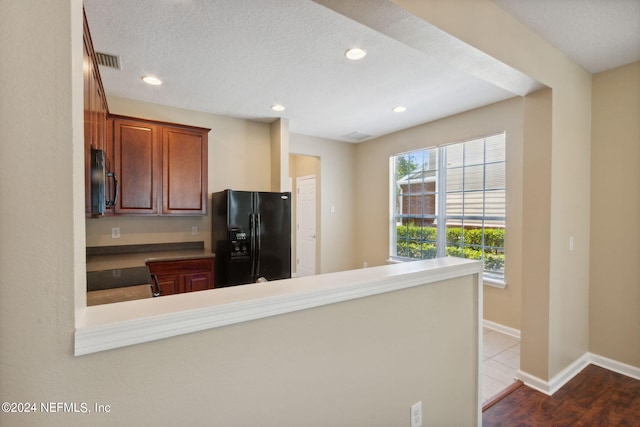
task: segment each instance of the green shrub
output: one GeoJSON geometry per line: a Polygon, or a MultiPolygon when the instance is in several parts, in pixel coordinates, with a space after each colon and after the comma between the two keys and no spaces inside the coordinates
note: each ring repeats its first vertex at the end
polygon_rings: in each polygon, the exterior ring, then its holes
{"type": "Polygon", "coordinates": [[[424,243],[413,243],[399,242],[397,245],[397,255],[402,257],[406,257],[414,259],[431,259],[436,257],[437,253],[436,246],[432,244],[424,243]]]}
{"type": "MultiPolygon", "coordinates": [[[[465,229],[463,234],[461,227],[451,227],[447,229],[447,244],[461,244],[478,246],[482,246],[482,229],[465,229]]],[[[485,228],[484,232],[485,246],[500,248],[504,247],[504,229],[492,228],[485,228]]]]}
{"type": "MultiPolygon", "coordinates": [[[[437,239],[437,229],[433,227],[422,227],[414,225],[402,225],[397,227],[397,256],[417,259],[426,259],[435,258],[437,252],[435,244],[437,239]]],[[[482,229],[463,229],[459,227],[449,227],[447,231],[447,242],[446,255],[451,256],[478,260],[482,259],[482,240],[483,236],[482,229]]],[[[504,254],[502,248],[504,248],[504,229],[496,228],[485,228],[484,233],[484,242],[486,246],[484,256],[484,270],[500,272],[504,270],[504,254]]]]}
{"type": "Polygon", "coordinates": [[[423,241],[430,241],[435,242],[437,233],[437,229],[434,227],[422,227],[411,225],[402,225],[397,227],[397,236],[399,241],[414,241],[418,242],[423,241]]]}

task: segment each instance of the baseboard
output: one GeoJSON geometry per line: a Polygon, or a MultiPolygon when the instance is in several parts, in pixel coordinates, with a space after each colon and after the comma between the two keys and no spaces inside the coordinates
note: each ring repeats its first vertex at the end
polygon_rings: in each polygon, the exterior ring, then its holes
{"type": "Polygon", "coordinates": [[[547,395],[551,396],[565,384],[590,364],[592,364],[629,377],[640,380],[640,368],[629,365],[601,356],[590,353],[586,353],[566,368],[556,375],[551,380],[546,381],[520,370],[517,371],[516,377],[529,387],[537,390],[547,395]]]}
{"type": "Polygon", "coordinates": [[[590,362],[595,365],[626,376],[633,378],[640,381],[640,368],[620,362],[614,360],[606,357],[590,353],[590,362]]]}
{"type": "Polygon", "coordinates": [[[524,384],[547,395],[551,396],[554,393],[570,380],[587,366],[589,365],[589,354],[585,352],[585,354],[573,362],[573,363],[556,375],[549,381],[544,380],[520,370],[517,371],[516,378],[524,382],[524,384]]]}
{"type": "Polygon", "coordinates": [[[483,327],[484,327],[506,334],[514,337],[520,339],[520,330],[513,328],[500,324],[484,319],[483,320],[483,327]]]}
{"type": "MultiPolygon", "coordinates": [[[[517,371],[516,378],[520,380],[527,386],[550,396],[559,389],[587,366],[592,364],[629,377],[635,379],[640,380],[640,367],[630,365],[599,355],[587,352],[562,371],[556,375],[549,381],[544,380],[520,370],[517,371]]],[[[521,334],[519,330],[484,319],[482,326],[520,339],[521,334]]]]}

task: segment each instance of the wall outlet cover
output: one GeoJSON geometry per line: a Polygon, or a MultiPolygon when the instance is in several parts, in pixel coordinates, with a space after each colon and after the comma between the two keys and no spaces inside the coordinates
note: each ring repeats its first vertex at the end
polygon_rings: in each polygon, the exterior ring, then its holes
{"type": "Polygon", "coordinates": [[[422,427],[422,402],[420,401],[415,403],[411,406],[411,427],[422,427]]]}

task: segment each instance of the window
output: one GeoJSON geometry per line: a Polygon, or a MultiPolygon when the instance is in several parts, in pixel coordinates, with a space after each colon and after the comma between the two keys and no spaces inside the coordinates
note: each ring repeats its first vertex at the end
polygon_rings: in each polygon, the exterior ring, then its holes
{"type": "Polygon", "coordinates": [[[506,212],[505,133],[493,136],[395,155],[391,158],[392,210],[390,255],[392,259],[425,259],[447,256],[483,260],[484,280],[504,282],[504,266],[505,256],[504,245],[506,212]]]}

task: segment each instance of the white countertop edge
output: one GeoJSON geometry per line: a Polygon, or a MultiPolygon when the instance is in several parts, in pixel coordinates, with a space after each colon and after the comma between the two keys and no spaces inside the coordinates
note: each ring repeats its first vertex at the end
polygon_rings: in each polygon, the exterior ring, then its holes
{"type": "Polygon", "coordinates": [[[165,297],[86,307],[80,319],[76,322],[74,355],[78,356],[234,324],[340,302],[474,274],[481,278],[481,262],[448,257],[429,260],[398,264],[256,284],[231,287],[165,297]]]}

